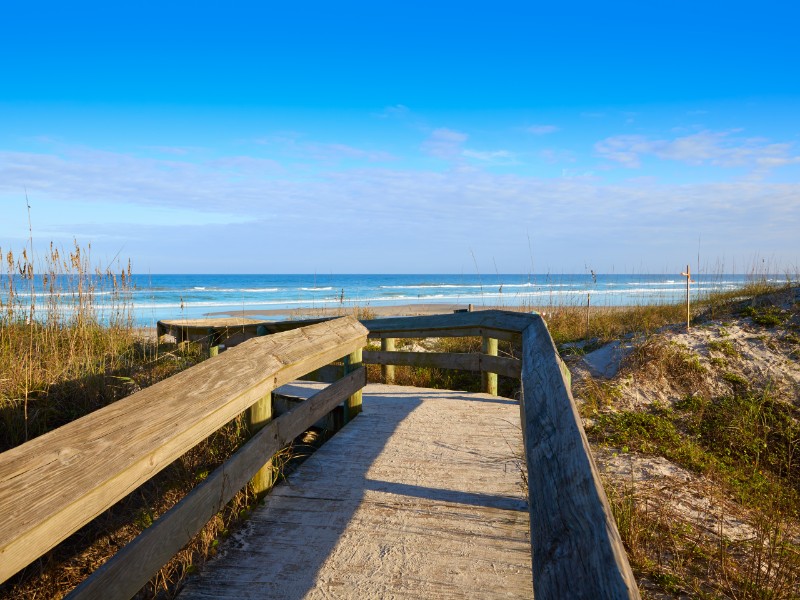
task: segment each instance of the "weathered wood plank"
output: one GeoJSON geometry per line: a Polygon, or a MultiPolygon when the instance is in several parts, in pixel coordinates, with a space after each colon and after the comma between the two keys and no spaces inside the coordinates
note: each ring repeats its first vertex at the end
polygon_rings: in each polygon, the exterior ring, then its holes
{"type": "Polygon", "coordinates": [[[344,599],[401,598],[437,599],[478,598],[489,600],[532,598],[528,513],[521,472],[521,442],[518,407],[511,400],[479,394],[371,384],[364,389],[364,412],[303,463],[287,482],[278,485],[251,517],[249,525],[227,542],[220,555],[187,584],[179,597],[184,600],[287,598],[295,600],[329,598],[344,599]]]}
{"type": "Polygon", "coordinates": [[[275,335],[255,338],[201,364],[0,455],[0,573],[1,582],[45,552],[150,478],[175,459],[275,388],[363,346],[368,331],[351,316],[275,335]]]}
{"type": "Polygon", "coordinates": [[[519,360],[509,358],[492,356],[475,353],[445,353],[423,352],[398,352],[368,351],[364,350],[363,355],[363,361],[368,364],[385,364],[420,367],[431,367],[475,371],[487,370],[507,377],[518,378],[521,373],[521,364],[519,360]]]}
{"type": "Polygon", "coordinates": [[[265,458],[273,455],[349,396],[366,385],[366,370],[361,367],[304,401],[287,413],[275,419],[263,427],[227,461],[189,494],[99,569],[68,596],[71,600],[100,598],[109,599],[129,599],[218,512],[263,464],[265,458]]]}
{"type": "Polygon", "coordinates": [[[412,317],[397,317],[366,320],[362,322],[370,331],[370,338],[389,337],[454,337],[468,335],[488,336],[508,340],[519,334],[532,322],[532,314],[509,311],[489,310],[472,312],[412,317]]]}
{"type": "Polygon", "coordinates": [[[522,370],[523,400],[520,404],[526,453],[532,540],[534,594],[538,598],[639,598],[638,590],[582,426],[581,421],[553,342],[542,319],[536,319],[524,332],[522,370]]]}
{"type": "Polygon", "coordinates": [[[412,338],[441,337],[481,337],[485,335],[490,335],[498,339],[506,341],[515,341],[520,339],[521,333],[493,329],[475,326],[468,326],[450,329],[437,329],[433,330],[423,329],[412,329],[381,331],[371,331],[369,335],[370,339],[383,339],[384,337],[403,338],[407,339],[412,338]]]}
{"type": "Polygon", "coordinates": [[[267,321],[237,317],[218,317],[214,318],[162,320],[157,322],[157,334],[159,338],[166,334],[172,335],[179,341],[189,340],[214,345],[221,342],[228,346],[237,345],[250,338],[262,335],[279,333],[334,319],[329,317],[287,321],[267,321]]]}

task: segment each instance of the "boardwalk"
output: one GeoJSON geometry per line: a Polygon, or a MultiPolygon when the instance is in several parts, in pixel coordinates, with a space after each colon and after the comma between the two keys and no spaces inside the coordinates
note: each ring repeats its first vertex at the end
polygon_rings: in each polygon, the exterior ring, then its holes
{"type": "MultiPolygon", "coordinates": [[[[364,412],[327,443],[269,495],[265,505],[254,512],[244,529],[225,543],[221,555],[183,590],[180,599],[209,598],[532,598],[529,526],[518,403],[489,395],[372,384],[364,389],[364,412]]],[[[307,394],[317,384],[304,385],[307,394]]]]}

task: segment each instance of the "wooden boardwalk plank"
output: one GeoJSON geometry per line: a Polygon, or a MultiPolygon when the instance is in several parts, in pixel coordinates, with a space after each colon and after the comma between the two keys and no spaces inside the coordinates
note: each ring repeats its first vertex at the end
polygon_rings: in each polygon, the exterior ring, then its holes
{"type": "Polygon", "coordinates": [[[480,394],[370,384],[364,391],[364,412],[311,457],[287,482],[277,487],[239,533],[225,544],[222,555],[186,586],[180,599],[229,598],[532,598],[530,541],[518,404],[511,400],[480,394]]]}

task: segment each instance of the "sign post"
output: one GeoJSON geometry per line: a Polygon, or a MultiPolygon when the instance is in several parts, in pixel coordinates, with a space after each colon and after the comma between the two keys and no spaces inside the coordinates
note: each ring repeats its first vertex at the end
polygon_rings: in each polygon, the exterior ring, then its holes
{"type": "Polygon", "coordinates": [[[686,272],[680,274],[686,278],[686,296],[687,318],[687,333],[690,328],[690,283],[692,282],[691,277],[690,267],[687,263],[686,272]]]}

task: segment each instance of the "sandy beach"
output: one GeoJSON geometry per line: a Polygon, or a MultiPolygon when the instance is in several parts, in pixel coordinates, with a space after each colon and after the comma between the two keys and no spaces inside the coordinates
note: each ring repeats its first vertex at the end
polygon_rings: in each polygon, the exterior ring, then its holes
{"type": "MultiPolygon", "coordinates": [[[[212,312],[207,314],[207,318],[227,317],[263,318],[267,320],[285,320],[307,318],[350,315],[356,312],[377,317],[402,316],[418,316],[451,313],[458,310],[469,310],[469,304],[428,303],[430,304],[405,304],[386,306],[352,307],[299,307],[288,309],[252,309],[212,312]]],[[[519,311],[521,307],[514,307],[474,305],[472,310],[484,310],[495,309],[519,311]]]]}

